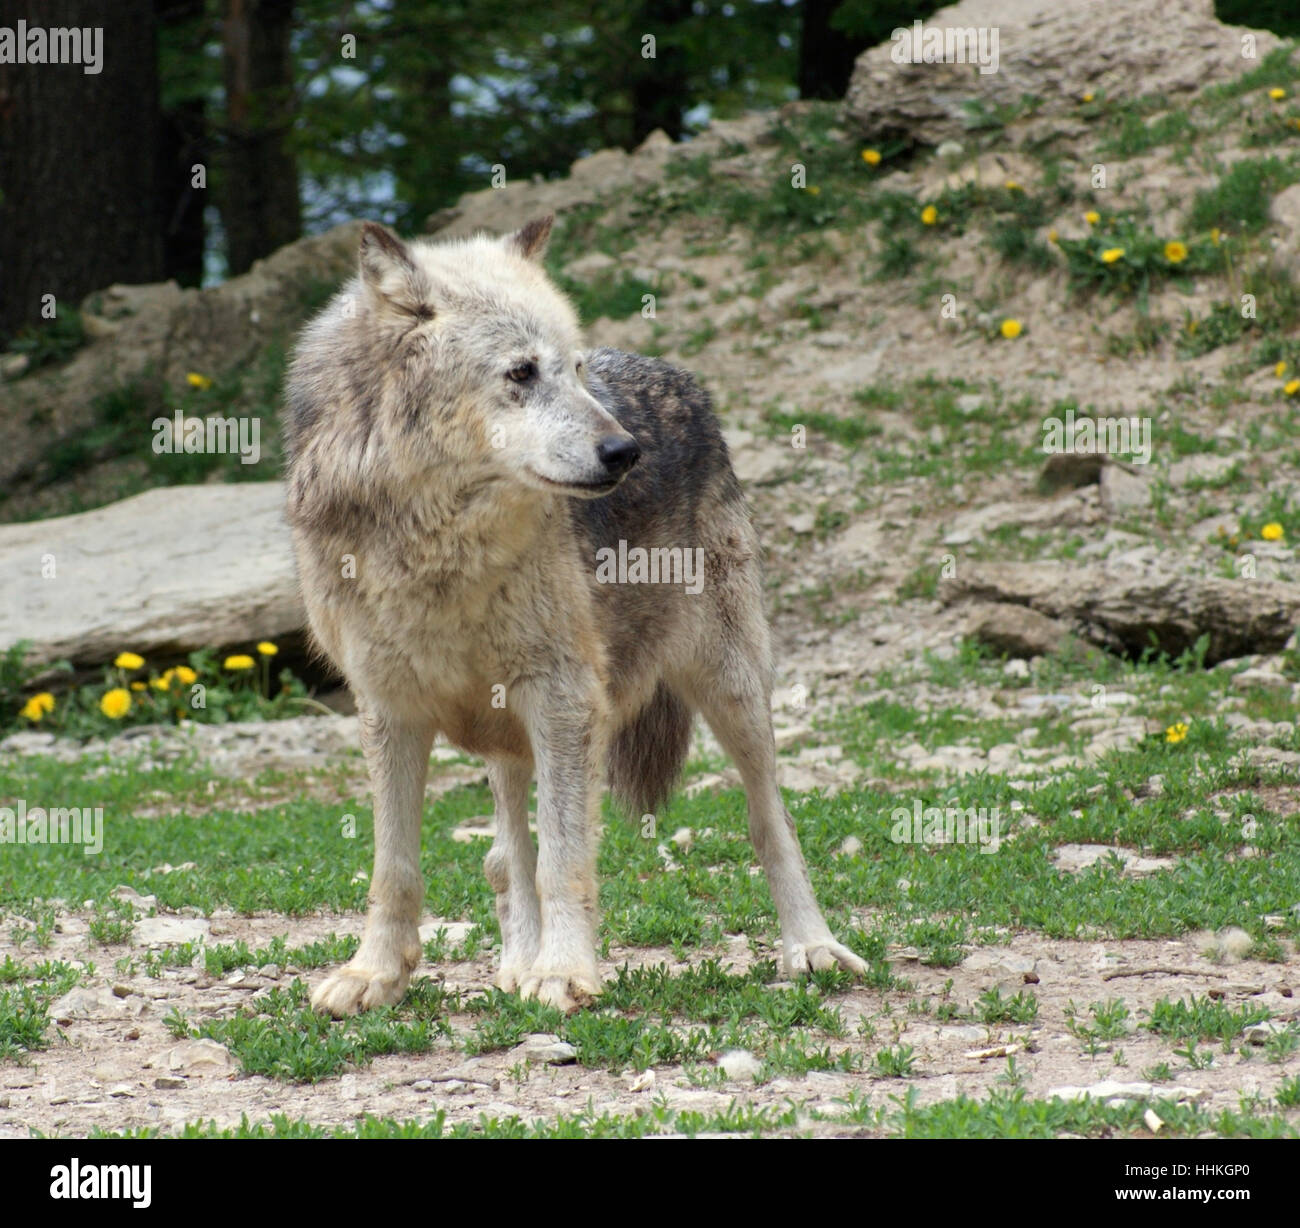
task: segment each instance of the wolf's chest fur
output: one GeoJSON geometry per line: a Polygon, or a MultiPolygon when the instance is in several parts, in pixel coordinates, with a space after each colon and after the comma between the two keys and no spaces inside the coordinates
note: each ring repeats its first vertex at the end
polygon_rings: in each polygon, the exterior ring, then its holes
{"type": "Polygon", "coordinates": [[[532,675],[564,656],[581,656],[603,677],[605,648],[593,625],[592,576],[561,500],[540,510],[534,496],[523,509],[494,498],[479,508],[471,502],[452,519],[414,517],[406,527],[391,521],[366,527],[353,518],[346,532],[299,536],[305,588],[315,594],[309,610],[317,639],[360,694],[404,699],[414,714],[431,715],[450,741],[474,753],[518,753],[525,744],[522,727],[510,707],[510,693],[520,678],[532,675]],[[356,563],[346,574],[335,561],[350,552],[356,563]]]}

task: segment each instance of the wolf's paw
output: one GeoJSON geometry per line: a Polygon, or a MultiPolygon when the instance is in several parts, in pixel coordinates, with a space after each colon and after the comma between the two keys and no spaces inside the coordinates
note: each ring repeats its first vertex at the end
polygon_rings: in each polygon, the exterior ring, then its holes
{"type": "Polygon", "coordinates": [[[349,963],[331,975],[315,989],[311,997],[311,1005],[318,1012],[340,1018],[380,1006],[397,1004],[404,997],[409,981],[409,973],[386,973],[349,963]]]}
{"type": "Polygon", "coordinates": [[[860,977],[867,974],[868,966],[865,962],[846,947],[827,937],[805,943],[793,942],[786,945],[784,957],[785,971],[792,976],[806,975],[811,972],[838,968],[860,977]]]}
{"type": "Polygon", "coordinates": [[[501,990],[508,993],[516,992],[529,975],[529,965],[524,965],[503,963],[495,976],[495,985],[501,990]]]}
{"type": "Polygon", "coordinates": [[[566,1013],[571,1013],[588,1004],[601,992],[600,977],[593,971],[574,971],[534,967],[520,979],[518,988],[521,998],[534,998],[545,1004],[554,1006],[566,1013]]]}

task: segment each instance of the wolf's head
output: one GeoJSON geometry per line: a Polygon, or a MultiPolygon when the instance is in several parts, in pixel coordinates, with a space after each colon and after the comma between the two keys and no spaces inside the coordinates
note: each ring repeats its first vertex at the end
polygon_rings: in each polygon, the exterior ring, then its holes
{"type": "Polygon", "coordinates": [[[469,479],[504,478],[542,489],[589,498],[610,492],[638,459],[638,444],[586,388],[579,322],[570,303],[549,279],[540,264],[554,220],[548,215],[503,238],[478,237],[443,243],[403,242],[373,222],[364,226],[360,243],[360,279],[351,287],[356,319],[345,331],[350,355],[363,344],[378,427],[396,447],[384,451],[418,480],[418,467],[451,463],[469,479]]]}

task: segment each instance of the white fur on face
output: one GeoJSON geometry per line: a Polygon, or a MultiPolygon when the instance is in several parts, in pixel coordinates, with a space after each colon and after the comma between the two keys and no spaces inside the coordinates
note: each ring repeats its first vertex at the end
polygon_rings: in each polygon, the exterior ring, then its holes
{"type": "Polygon", "coordinates": [[[580,495],[601,495],[617,484],[596,454],[597,445],[610,438],[630,438],[611,414],[591,395],[579,370],[582,337],[572,306],[537,265],[494,240],[475,239],[456,244],[410,245],[412,259],[431,288],[433,315],[429,328],[438,341],[428,352],[431,367],[424,377],[432,385],[455,387],[459,403],[482,422],[491,452],[484,461],[528,486],[580,495]],[[532,372],[525,378],[511,378],[511,372],[532,372]]]}

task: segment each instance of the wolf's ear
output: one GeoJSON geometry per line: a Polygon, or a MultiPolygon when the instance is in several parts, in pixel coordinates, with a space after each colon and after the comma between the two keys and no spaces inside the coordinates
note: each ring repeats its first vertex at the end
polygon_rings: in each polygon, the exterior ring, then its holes
{"type": "Polygon", "coordinates": [[[386,228],[372,222],[366,222],[362,229],[359,252],[360,270],[363,283],[374,295],[402,311],[422,316],[433,316],[433,307],[429,302],[427,281],[405,245],[386,228]]]}
{"type": "Polygon", "coordinates": [[[504,240],[507,246],[526,259],[540,261],[546,250],[554,221],[554,215],[547,215],[531,220],[504,240]]]}

